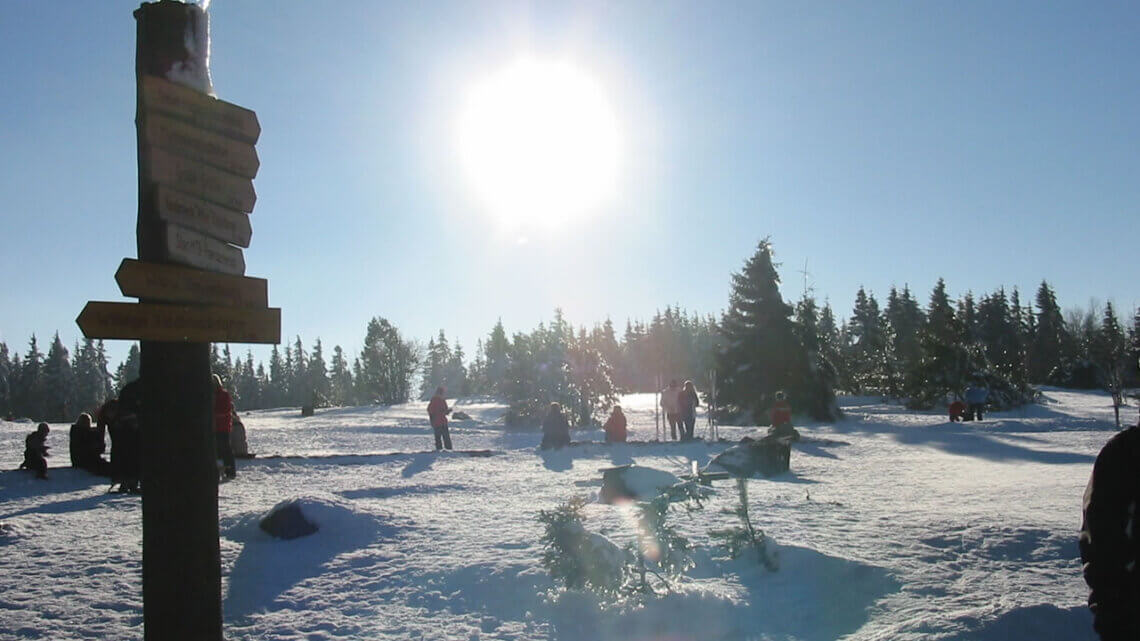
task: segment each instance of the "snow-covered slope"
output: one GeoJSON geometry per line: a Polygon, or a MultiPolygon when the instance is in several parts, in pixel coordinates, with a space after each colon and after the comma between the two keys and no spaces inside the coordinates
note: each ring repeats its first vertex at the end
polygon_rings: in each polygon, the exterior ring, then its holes
{"type": "MultiPolygon", "coordinates": [[[[847,418],[834,424],[798,426],[807,440],[793,448],[791,473],[749,483],[753,520],[779,543],[781,570],[772,574],[745,560],[730,560],[709,540],[708,531],[734,525],[735,484],[722,480],[705,510],[671,517],[696,546],[696,566],[679,592],[642,603],[604,604],[591,595],[560,592],[540,565],[538,512],[576,495],[595,497],[603,468],[632,462],[684,475],[694,460],[702,466],[726,444],[582,444],[557,452],[538,452],[539,433],[504,429],[501,404],[479,401],[457,405],[474,418],[451,426],[456,448],[481,452],[433,453],[424,402],[389,408],[333,408],[304,419],[296,409],[255,412],[244,417],[256,460],[239,462],[239,478],[219,488],[226,636],[230,639],[804,639],[934,639],[989,640],[1094,639],[1075,547],[1081,496],[1096,453],[1113,433],[1111,400],[1104,394],[1047,389],[1043,404],[968,424],[948,424],[941,413],[916,413],[872,399],[843,399],[847,418]],[[273,506],[292,497],[311,507],[323,528],[315,535],[290,541],[271,540],[256,523],[273,506]]],[[[138,497],[107,494],[105,480],[56,466],[46,482],[17,471],[0,472],[0,639],[141,639],[141,515],[138,497]]],[[[622,544],[636,536],[629,507],[588,504],[586,527],[622,544]]],[[[633,440],[654,440],[652,394],[623,398],[633,440]]],[[[31,424],[1,423],[0,468],[14,470],[31,424]]],[[[66,425],[53,426],[54,465],[66,465],[66,425]]],[[[721,436],[732,440],[759,430],[722,426],[721,436]]],[[[574,432],[575,441],[603,440],[597,430],[574,432]]]]}

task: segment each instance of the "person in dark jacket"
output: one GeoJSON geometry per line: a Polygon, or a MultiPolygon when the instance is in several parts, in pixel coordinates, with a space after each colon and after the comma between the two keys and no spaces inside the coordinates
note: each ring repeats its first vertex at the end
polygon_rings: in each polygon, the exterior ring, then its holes
{"type": "Polygon", "coordinates": [[[1083,518],[1079,542],[1084,578],[1090,589],[1088,603],[1094,618],[1094,628],[1103,641],[1134,641],[1140,638],[1140,551],[1140,426],[1134,426],[1119,433],[1109,440],[1097,457],[1084,495],[1083,518]]]}
{"type": "Polygon", "coordinates": [[[678,397],[678,408],[682,424],[682,430],[681,441],[693,440],[694,436],[696,417],[696,408],[700,405],[698,396],[693,383],[691,380],[686,380],[678,397]]]}
{"type": "Polygon", "coordinates": [[[447,416],[451,411],[444,398],[446,391],[444,387],[439,386],[427,406],[427,411],[434,436],[436,451],[443,449],[452,450],[452,442],[450,436],[447,416]]]}
{"type": "Polygon", "coordinates": [[[139,480],[141,476],[141,434],[139,416],[141,405],[141,385],[137,379],[126,384],[120,392],[116,410],[108,430],[111,442],[111,467],[113,484],[119,484],[119,492],[136,494],[139,490],[139,480]]]}
{"type": "Polygon", "coordinates": [[[46,443],[46,439],[50,431],[50,426],[46,423],[39,423],[36,430],[27,435],[25,442],[24,460],[18,469],[26,469],[35,473],[37,479],[47,479],[47,461],[49,447],[46,443]]]}
{"type": "Polygon", "coordinates": [[[219,375],[213,373],[212,378],[214,386],[213,413],[217,457],[223,460],[223,474],[227,480],[236,478],[236,464],[230,439],[234,409],[232,398],[224,386],[219,375]]]}
{"type": "Polygon", "coordinates": [[[963,416],[966,410],[966,405],[961,399],[956,399],[948,406],[948,416],[950,422],[960,422],[963,420],[963,416]]]}
{"type": "Polygon", "coordinates": [[[544,449],[560,448],[570,445],[569,424],[562,411],[561,405],[556,402],[551,402],[547,416],[542,423],[543,435],[540,447],[544,449]]]}
{"type": "Polygon", "coordinates": [[[69,452],[72,467],[86,470],[94,474],[105,476],[110,476],[109,463],[101,457],[105,450],[104,431],[98,426],[92,424],[92,417],[86,413],[82,413],[71,427],[69,434],[69,452]]]}
{"type": "Polygon", "coordinates": [[[609,443],[626,442],[627,438],[627,420],[620,405],[615,405],[610,416],[607,420],[603,427],[605,434],[605,441],[609,443]]]}
{"type": "Polygon", "coordinates": [[[982,420],[989,392],[987,388],[980,383],[975,383],[966,389],[964,394],[967,405],[964,421],[982,420]]]}

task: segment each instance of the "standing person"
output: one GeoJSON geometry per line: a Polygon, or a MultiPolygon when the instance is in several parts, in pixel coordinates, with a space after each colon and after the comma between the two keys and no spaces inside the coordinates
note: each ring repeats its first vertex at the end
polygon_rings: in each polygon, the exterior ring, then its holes
{"type": "Polygon", "coordinates": [[[236,477],[236,465],[230,438],[230,434],[232,430],[232,418],[234,409],[231,395],[225,390],[219,375],[213,373],[212,377],[214,386],[213,412],[217,457],[222,459],[224,468],[223,472],[227,481],[236,477]]]}
{"type": "Polygon", "coordinates": [[[672,379],[666,388],[661,391],[661,399],[660,403],[670,427],[672,440],[678,440],[678,427],[681,422],[681,418],[679,402],[679,398],[681,391],[680,385],[676,379],[672,379]]]}
{"type": "Polygon", "coordinates": [[[699,405],[699,398],[692,380],[686,380],[678,397],[678,409],[682,425],[682,431],[681,440],[686,441],[693,440],[696,420],[696,409],[699,405]]]}
{"type": "Polygon", "coordinates": [[[46,439],[50,431],[50,426],[46,423],[39,423],[36,430],[28,434],[25,440],[24,460],[20,467],[34,472],[37,479],[47,479],[47,466],[46,459],[49,455],[49,447],[46,443],[46,439]]]}
{"type": "Polygon", "coordinates": [[[983,419],[984,407],[988,397],[988,389],[980,383],[974,383],[965,390],[965,398],[967,405],[965,420],[969,421],[976,420],[980,421],[983,419]]]}
{"type": "Polygon", "coordinates": [[[1079,543],[1085,581],[1089,587],[1088,605],[1093,614],[1093,626],[1103,641],[1133,641],[1140,638],[1140,567],[1136,567],[1140,556],[1140,502],[1140,425],[1128,428],[1111,438],[1097,456],[1084,496],[1082,524],[1079,543]]]}
{"type": "Polygon", "coordinates": [[[249,453],[246,431],[244,424],[240,417],[235,410],[232,416],[231,423],[230,444],[235,458],[252,458],[249,453]]]}
{"type": "Polygon", "coordinates": [[[541,449],[561,448],[570,445],[569,424],[562,411],[561,405],[557,402],[551,402],[548,413],[542,424],[543,432],[543,437],[540,445],[541,449]]]}
{"type": "Polygon", "coordinates": [[[452,412],[444,399],[446,391],[444,387],[440,385],[431,399],[427,407],[430,423],[434,433],[435,447],[437,451],[443,449],[452,450],[452,442],[450,436],[447,416],[452,412]]]}
{"type": "Polygon", "coordinates": [[[605,437],[605,442],[610,443],[626,442],[627,438],[627,420],[620,405],[615,405],[610,416],[604,425],[605,437]]]}
{"type": "Polygon", "coordinates": [[[139,414],[141,406],[141,385],[137,379],[126,384],[120,392],[114,419],[108,429],[111,439],[111,455],[112,483],[119,483],[119,493],[137,493],[139,489],[139,481],[141,474],[141,432],[139,424],[139,414]]]}

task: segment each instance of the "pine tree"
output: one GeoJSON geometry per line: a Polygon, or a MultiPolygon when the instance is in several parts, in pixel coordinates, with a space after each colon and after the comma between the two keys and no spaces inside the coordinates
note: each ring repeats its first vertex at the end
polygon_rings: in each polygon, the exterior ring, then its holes
{"type": "Polygon", "coordinates": [[[873,294],[868,295],[861,286],[856,294],[856,301],[852,316],[848,323],[849,335],[852,341],[846,359],[850,364],[854,389],[857,394],[869,392],[886,393],[887,389],[886,379],[887,339],[883,318],[878,303],[873,294]]]}
{"type": "Polygon", "coordinates": [[[287,374],[286,365],[276,344],[272,346],[268,372],[268,383],[263,389],[263,401],[265,407],[280,407],[285,400],[286,380],[287,374]]]}
{"type": "Polygon", "coordinates": [[[116,397],[122,389],[128,383],[139,379],[141,356],[138,343],[133,343],[130,347],[126,358],[117,368],[114,377],[115,392],[116,397]]]}
{"type": "Polygon", "coordinates": [[[418,364],[417,351],[414,344],[402,338],[397,328],[384,318],[375,317],[368,322],[363,349],[358,359],[360,366],[355,380],[358,397],[364,402],[388,405],[407,401],[410,396],[410,385],[418,364]]]}
{"type": "Polygon", "coordinates": [[[507,373],[511,365],[510,361],[511,343],[505,332],[501,319],[499,319],[489,335],[484,347],[486,364],[486,379],[489,393],[502,393],[507,383],[507,373]]]}
{"type": "Polygon", "coordinates": [[[962,331],[946,290],[944,280],[940,278],[932,291],[920,337],[923,356],[919,363],[907,373],[906,388],[908,406],[916,408],[929,408],[945,400],[948,394],[960,395],[964,390],[970,370],[970,355],[961,341],[962,331]]]}
{"type": "Polygon", "coordinates": [[[1128,339],[1116,316],[1112,302],[1106,303],[1102,322],[1095,339],[1094,352],[1094,361],[1101,373],[1104,387],[1110,391],[1118,392],[1123,389],[1127,368],[1130,364],[1128,339]]]}
{"type": "Polygon", "coordinates": [[[0,417],[12,418],[14,409],[12,396],[13,374],[15,370],[10,360],[9,348],[4,342],[0,341],[0,417]]]}
{"type": "Polygon", "coordinates": [[[821,386],[811,370],[807,353],[795,332],[791,319],[793,307],[783,302],[778,288],[779,277],[773,264],[770,243],[767,238],[759,243],[757,251],[746,263],[742,272],[733,275],[729,308],[720,324],[724,345],[717,358],[719,399],[724,407],[737,410],[762,422],[778,390],[786,390],[798,408],[820,420],[832,419],[836,413],[833,390],[826,390],[824,401],[810,400],[821,386]]]}
{"type": "Polygon", "coordinates": [[[1055,294],[1044,280],[1038,290],[1036,297],[1036,329],[1029,347],[1028,357],[1030,381],[1034,383],[1056,383],[1063,382],[1065,375],[1063,365],[1066,358],[1066,345],[1070,340],[1061,311],[1056,301],[1055,294]]]}
{"type": "Polygon", "coordinates": [[[330,404],[331,392],[331,382],[329,378],[328,367],[324,360],[322,343],[319,337],[315,341],[313,349],[306,366],[306,370],[308,378],[308,387],[315,406],[320,407],[326,407],[330,404]]]}
{"type": "Polygon", "coordinates": [[[334,348],[333,358],[331,364],[330,387],[330,401],[337,406],[344,406],[354,401],[353,386],[353,379],[341,346],[337,345],[334,348]]]}
{"type": "Polygon", "coordinates": [[[72,420],[75,406],[75,386],[69,351],[62,343],[57,332],[49,349],[43,368],[44,413],[40,415],[45,420],[56,422],[72,420]]]}

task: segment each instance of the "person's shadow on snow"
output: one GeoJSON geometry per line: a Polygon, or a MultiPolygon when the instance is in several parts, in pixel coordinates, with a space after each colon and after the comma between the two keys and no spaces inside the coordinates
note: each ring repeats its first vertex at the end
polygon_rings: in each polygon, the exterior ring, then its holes
{"type": "Polygon", "coordinates": [[[570,452],[565,448],[550,450],[540,450],[539,453],[543,461],[543,465],[546,469],[557,472],[563,472],[572,469],[573,463],[570,452]]]}
{"type": "Polygon", "coordinates": [[[431,467],[437,457],[438,453],[415,454],[411,460],[400,473],[403,478],[409,478],[421,472],[425,471],[431,467]]]}

